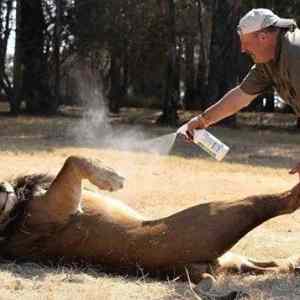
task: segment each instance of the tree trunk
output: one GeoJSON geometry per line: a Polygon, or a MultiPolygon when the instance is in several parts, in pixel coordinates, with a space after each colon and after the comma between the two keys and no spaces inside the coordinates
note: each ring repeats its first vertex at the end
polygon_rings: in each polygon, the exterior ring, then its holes
{"type": "Polygon", "coordinates": [[[111,54],[110,78],[111,84],[110,83],[109,99],[109,110],[114,113],[119,113],[120,109],[120,103],[122,98],[122,94],[121,73],[121,59],[120,55],[116,49],[112,49],[111,54]]]}
{"type": "Polygon", "coordinates": [[[13,75],[14,91],[14,97],[13,101],[10,102],[10,110],[12,114],[19,114],[21,109],[22,95],[23,78],[22,75],[22,54],[21,31],[21,22],[20,1],[22,0],[17,0],[16,3],[16,31],[15,40],[14,63],[13,75]]]}
{"type": "Polygon", "coordinates": [[[196,95],[200,100],[199,106],[197,108],[204,110],[207,106],[207,101],[206,97],[207,95],[206,91],[207,87],[207,77],[208,73],[207,71],[209,66],[208,59],[208,47],[212,33],[211,22],[206,22],[211,18],[210,13],[212,9],[212,3],[206,4],[201,0],[197,0],[198,19],[199,35],[199,55],[196,78],[196,95]],[[206,9],[203,8],[205,4],[206,9]],[[206,10],[206,16],[205,12],[206,10]]]}
{"type": "MultiPolygon", "coordinates": [[[[240,0],[214,1],[214,2],[214,14],[213,31],[210,54],[210,66],[208,88],[208,98],[211,104],[212,104],[219,100],[226,92],[237,84],[238,80],[238,67],[236,61],[238,61],[238,37],[236,33],[236,28],[240,15],[240,0]]],[[[225,125],[232,125],[235,121],[235,117],[233,116],[226,119],[222,122],[225,125]]]]}
{"type": "Polygon", "coordinates": [[[195,109],[197,106],[195,94],[195,72],[194,57],[195,41],[193,36],[191,35],[187,35],[185,41],[185,56],[186,60],[185,75],[185,95],[184,100],[185,108],[189,110],[190,109],[195,109]]]}
{"type": "Polygon", "coordinates": [[[56,107],[49,85],[49,79],[47,67],[47,61],[43,51],[44,43],[45,20],[44,19],[41,0],[20,0],[20,10],[21,14],[20,25],[20,30],[22,53],[22,64],[23,70],[22,74],[23,80],[23,98],[26,103],[26,112],[33,114],[47,114],[55,112],[56,107]]]}
{"type": "Polygon", "coordinates": [[[55,89],[55,96],[53,99],[53,110],[57,110],[58,107],[60,102],[60,83],[61,79],[60,74],[60,57],[61,35],[61,31],[62,23],[61,25],[62,19],[61,21],[63,11],[62,2],[62,0],[56,0],[56,15],[55,24],[54,45],[54,53],[55,75],[54,85],[55,89]]]}
{"type": "Polygon", "coordinates": [[[95,1],[93,0],[88,1],[84,0],[74,0],[75,14],[76,20],[74,34],[75,32],[75,46],[78,52],[80,57],[86,58],[91,49],[89,43],[91,40],[91,35],[93,31],[93,26],[91,16],[95,8],[95,1]]]}
{"type": "Polygon", "coordinates": [[[11,32],[10,21],[12,9],[13,0],[8,0],[6,1],[0,1],[0,91],[3,90],[7,97],[9,102],[13,101],[14,97],[13,93],[13,89],[9,78],[6,72],[6,62],[7,52],[8,40],[11,32]]]}
{"type": "Polygon", "coordinates": [[[127,40],[124,44],[124,49],[122,59],[122,70],[123,70],[122,74],[122,78],[121,91],[122,97],[126,97],[127,95],[128,86],[129,82],[129,55],[128,44],[127,40]]]}
{"type": "Polygon", "coordinates": [[[175,23],[175,5],[174,0],[164,0],[162,4],[166,19],[166,32],[167,49],[166,62],[165,85],[165,91],[163,97],[163,109],[162,114],[158,120],[159,123],[174,126],[176,126],[178,122],[177,108],[179,91],[178,90],[178,77],[176,77],[176,46],[175,23]]]}

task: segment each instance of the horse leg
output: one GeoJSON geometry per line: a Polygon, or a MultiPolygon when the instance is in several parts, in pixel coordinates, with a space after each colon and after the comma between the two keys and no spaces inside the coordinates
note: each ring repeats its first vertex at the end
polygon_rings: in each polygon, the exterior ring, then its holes
{"type": "MultiPolygon", "coordinates": [[[[77,212],[81,201],[82,185],[82,180],[86,179],[97,186],[98,188],[112,191],[122,187],[124,178],[115,173],[112,169],[104,166],[98,161],[76,156],[70,156],[66,161],[44,196],[42,200],[45,204],[43,206],[47,213],[48,221],[53,222],[63,222],[71,215],[77,212]]],[[[38,209],[41,210],[41,205],[37,205],[38,209]]]]}
{"type": "Polygon", "coordinates": [[[254,260],[254,259],[239,255],[231,252],[228,252],[219,258],[218,258],[215,266],[215,270],[218,274],[219,272],[240,273],[248,273],[261,274],[273,272],[274,273],[283,273],[292,272],[296,270],[299,266],[300,262],[300,256],[294,256],[287,258],[271,260],[263,261],[254,260]]]}
{"type": "Polygon", "coordinates": [[[221,300],[226,299],[237,299],[238,295],[248,299],[249,295],[246,293],[236,290],[232,290],[227,292],[219,291],[216,280],[214,276],[221,273],[251,273],[255,274],[276,273],[295,271],[300,262],[300,256],[296,256],[285,259],[272,260],[266,261],[258,261],[230,252],[228,252],[210,264],[191,264],[186,267],[186,278],[190,281],[196,284],[196,287],[191,287],[192,291],[202,298],[215,299],[221,300]]]}

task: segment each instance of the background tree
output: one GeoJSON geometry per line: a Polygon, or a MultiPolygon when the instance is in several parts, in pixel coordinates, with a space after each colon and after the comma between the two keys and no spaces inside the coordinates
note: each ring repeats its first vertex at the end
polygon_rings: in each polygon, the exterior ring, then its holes
{"type": "MultiPolygon", "coordinates": [[[[284,2],[277,0],[177,0],[149,0],[145,1],[133,0],[101,0],[0,0],[0,60],[0,87],[9,99],[11,111],[17,113],[24,111],[34,114],[47,113],[55,113],[62,103],[74,103],[83,98],[86,103],[94,99],[99,103],[105,99],[111,112],[118,113],[121,107],[125,105],[152,106],[161,109],[162,113],[159,119],[161,123],[175,125],[178,119],[177,111],[180,106],[186,109],[204,109],[222,97],[225,92],[240,82],[249,69],[252,63],[239,53],[239,40],[235,30],[240,16],[250,9],[256,7],[266,7],[274,10],[279,16],[300,18],[300,1],[288,0],[284,2]],[[15,20],[16,31],[15,48],[13,59],[13,77],[8,62],[7,47],[13,24],[15,20]],[[77,71],[82,73],[78,78],[86,79],[85,97],[76,97],[82,88],[82,82],[74,80],[77,71]],[[96,92],[98,86],[102,92],[96,92]]],[[[271,111],[276,110],[273,91],[260,97],[250,105],[249,110],[260,111],[271,111]]]]}
{"type": "Polygon", "coordinates": [[[21,73],[22,72],[21,78],[22,83],[21,87],[22,91],[22,99],[25,103],[25,110],[29,113],[51,113],[55,112],[57,108],[54,99],[53,91],[50,87],[50,79],[48,71],[47,57],[47,53],[45,49],[45,41],[46,23],[41,0],[20,0],[20,20],[17,34],[19,34],[21,51],[20,59],[20,63],[22,67],[21,73]]]}
{"type": "Polygon", "coordinates": [[[0,93],[3,91],[6,95],[9,101],[13,101],[13,92],[12,88],[11,79],[6,71],[6,58],[8,54],[7,52],[8,48],[8,41],[12,28],[12,19],[11,21],[13,6],[13,0],[0,0],[0,93]]]}
{"type": "MultiPolygon", "coordinates": [[[[215,0],[213,3],[213,24],[211,45],[210,54],[209,78],[208,79],[207,97],[211,105],[218,100],[230,89],[234,87],[238,82],[238,67],[236,63],[239,55],[238,48],[238,37],[236,31],[236,29],[240,16],[241,1],[237,0],[229,0],[220,2],[215,0]]],[[[223,123],[234,122],[234,117],[225,119],[223,123]]]]}
{"type": "Polygon", "coordinates": [[[165,19],[165,26],[164,31],[166,44],[165,51],[166,56],[165,59],[165,78],[163,99],[162,114],[158,121],[163,124],[176,125],[178,119],[177,110],[177,106],[179,98],[179,84],[177,70],[177,57],[176,40],[175,9],[176,11],[174,0],[165,0],[160,2],[162,17],[166,18],[165,19]]]}

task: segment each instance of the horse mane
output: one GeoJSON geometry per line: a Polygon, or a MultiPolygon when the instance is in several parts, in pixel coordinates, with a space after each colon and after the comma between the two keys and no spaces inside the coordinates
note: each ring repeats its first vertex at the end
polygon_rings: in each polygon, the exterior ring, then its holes
{"type": "Polygon", "coordinates": [[[51,176],[47,174],[34,174],[30,175],[20,176],[13,180],[11,183],[14,188],[16,195],[17,195],[18,203],[30,201],[33,197],[33,195],[41,189],[43,189],[47,190],[54,179],[54,176],[51,176]]]}
{"type": "Polygon", "coordinates": [[[54,176],[50,176],[47,174],[33,174],[31,175],[20,176],[10,181],[10,182],[14,188],[17,199],[17,203],[10,213],[9,216],[9,220],[8,224],[4,228],[0,230],[0,240],[4,241],[10,238],[20,225],[26,216],[28,203],[33,199],[34,195],[42,189],[47,190],[54,179],[54,176]]]}

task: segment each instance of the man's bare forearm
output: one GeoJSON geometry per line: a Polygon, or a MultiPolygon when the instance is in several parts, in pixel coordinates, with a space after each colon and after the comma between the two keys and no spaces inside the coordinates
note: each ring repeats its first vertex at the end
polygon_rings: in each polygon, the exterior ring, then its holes
{"type": "Polygon", "coordinates": [[[239,86],[237,86],[224,95],[222,99],[207,109],[201,114],[193,118],[188,122],[186,124],[186,128],[185,135],[188,140],[193,140],[194,129],[204,129],[217,122],[236,113],[244,107],[250,104],[250,102],[258,95],[250,95],[243,92],[239,86]]]}
{"type": "Polygon", "coordinates": [[[225,94],[223,98],[203,112],[202,116],[207,127],[217,122],[238,112],[244,107],[248,106],[250,103],[257,95],[251,95],[247,94],[241,90],[239,86],[237,86],[225,94]]]}

